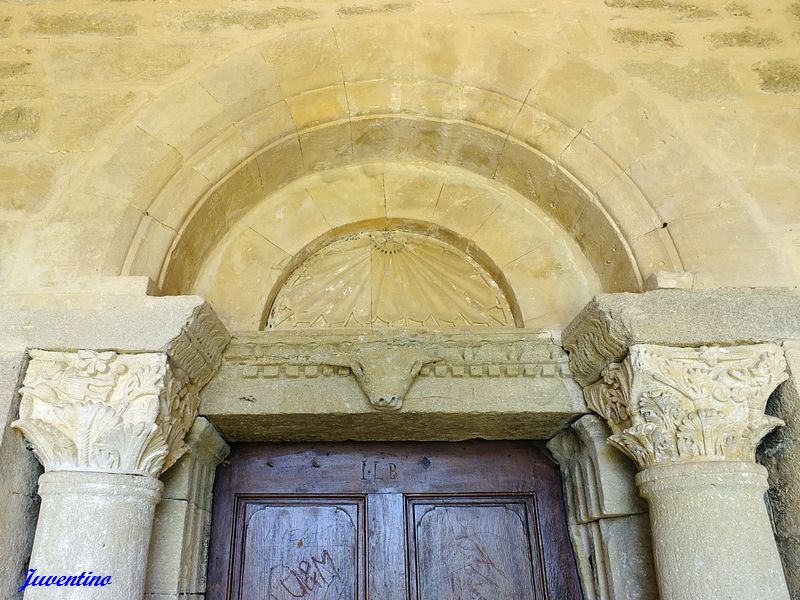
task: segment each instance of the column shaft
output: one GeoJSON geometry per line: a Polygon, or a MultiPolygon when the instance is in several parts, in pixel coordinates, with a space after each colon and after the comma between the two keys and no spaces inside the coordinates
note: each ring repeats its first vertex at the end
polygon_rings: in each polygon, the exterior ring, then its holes
{"type": "Polygon", "coordinates": [[[766,469],[754,462],[755,450],[762,437],[783,422],[763,413],[769,395],[786,377],[786,363],[780,347],[768,343],[746,346],[687,348],[634,343],[623,363],[611,363],[603,369],[602,380],[585,388],[588,406],[606,418],[614,434],[608,440],[633,459],[641,470],[636,479],[642,496],[648,501],[661,600],[789,600],[789,595],[764,499],[767,488],[766,469]]]}
{"type": "Polygon", "coordinates": [[[693,463],[651,466],[636,476],[642,495],[648,501],[661,600],[790,600],[764,500],[767,484],[767,470],[757,464],[729,461],[704,461],[693,463]]]}
{"type": "Polygon", "coordinates": [[[147,557],[155,506],[159,499],[163,484],[153,476],[79,471],[51,471],[41,475],[39,492],[42,501],[30,565],[37,572],[28,574],[29,585],[24,590],[25,600],[58,598],[64,600],[82,600],[90,597],[95,600],[141,600],[144,590],[147,557]],[[106,585],[65,585],[65,578],[91,572],[91,576],[105,577],[106,585]],[[50,578],[50,586],[41,586],[42,581],[39,576],[50,578]]]}

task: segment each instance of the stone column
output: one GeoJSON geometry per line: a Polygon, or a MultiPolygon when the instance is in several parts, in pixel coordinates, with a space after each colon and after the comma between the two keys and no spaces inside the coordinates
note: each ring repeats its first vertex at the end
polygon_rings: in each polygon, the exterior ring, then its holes
{"type": "Polygon", "coordinates": [[[184,438],[198,411],[198,390],[181,369],[170,366],[166,353],[118,354],[114,352],[81,351],[74,353],[33,351],[21,392],[20,417],[12,426],[23,432],[46,471],[40,479],[41,506],[24,595],[26,600],[42,598],[142,600],[154,510],[163,486],[157,477],[185,452],[184,438]]]}
{"type": "Polygon", "coordinates": [[[755,449],[764,435],[783,422],[763,413],[769,395],[786,377],[786,363],[781,348],[772,344],[726,347],[682,348],[634,343],[622,363],[610,363],[603,369],[601,380],[584,389],[588,406],[606,419],[614,433],[608,440],[635,461],[639,469],[637,484],[649,507],[661,600],[789,600],[789,596],[764,500],[767,484],[767,470],[755,462],[755,449]]]}
{"type": "Polygon", "coordinates": [[[27,571],[34,535],[40,500],[36,494],[37,480],[41,472],[41,466],[27,449],[23,437],[9,427],[11,422],[17,418],[19,411],[19,396],[17,392],[22,382],[28,361],[27,352],[23,350],[10,351],[0,351],[0,508],[0,587],[0,598],[7,600],[22,598],[22,594],[16,594],[20,580],[27,571]]]}
{"type": "Polygon", "coordinates": [[[654,600],[657,596],[647,505],[638,495],[634,481],[635,468],[631,461],[609,445],[607,440],[611,432],[601,417],[594,415],[585,415],[549,441],[547,447],[559,463],[564,486],[568,524],[585,600],[654,600]]]}
{"type": "Polygon", "coordinates": [[[216,467],[228,454],[230,449],[218,432],[204,417],[197,417],[185,441],[190,450],[163,476],[164,486],[161,503],[156,508],[147,574],[146,599],[159,600],[176,600],[202,597],[206,590],[206,571],[211,520],[212,493],[216,467]]]}

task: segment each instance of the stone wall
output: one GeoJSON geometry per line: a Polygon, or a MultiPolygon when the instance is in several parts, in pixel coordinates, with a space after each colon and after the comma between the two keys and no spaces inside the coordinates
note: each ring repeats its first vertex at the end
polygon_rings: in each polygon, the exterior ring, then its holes
{"type": "MultiPolygon", "coordinates": [[[[665,266],[647,241],[657,239],[675,249],[668,269],[693,272],[695,287],[796,285],[800,279],[796,247],[800,239],[800,205],[795,202],[800,154],[800,5],[793,1],[550,0],[533,4],[520,0],[437,2],[294,2],[281,6],[246,0],[230,6],[199,0],[174,3],[72,1],[5,4],[0,21],[0,286],[61,281],[98,272],[160,275],[151,265],[132,264],[129,251],[146,226],[145,258],[166,252],[181,222],[152,218],[149,204],[162,190],[169,201],[199,197],[265,140],[240,118],[271,105],[285,109],[257,125],[271,130],[315,126],[321,113],[331,109],[347,121],[369,110],[467,121],[520,137],[571,170],[575,177],[601,199],[603,209],[632,248],[643,276],[665,266]],[[631,205],[620,191],[621,180],[638,188],[649,212],[646,220],[633,223],[631,205]],[[209,153],[207,139],[231,138],[219,154],[209,153]],[[189,175],[177,183],[173,175],[189,163],[189,175]],[[297,96],[298,91],[315,89],[328,91],[297,96]],[[598,149],[604,159],[584,159],[598,149]],[[622,176],[604,181],[608,171],[622,176]]],[[[486,164],[512,150],[477,138],[453,160],[458,167],[486,164]]],[[[310,151],[339,155],[341,147],[304,147],[306,163],[294,175],[323,167],[308,164],[310,151]]],[[[578,228],[570,231],[590,259],[596,245],[578,228]]],[[[565,205],[554,209],[589,216],[591,211],[565,205]]],[[[191,292],[194,282],[186,279],[176,288],[191,292]]],[[[409,145],[414,146],[428,134],[417,132],[409,145]]],[[[602,271],[606,256],[592,263],[602,271]]],[[[503,168],[486,177],[503,177],[503,168]]],[[[361,142],[349,132],[353,148],[361,142]]]]}

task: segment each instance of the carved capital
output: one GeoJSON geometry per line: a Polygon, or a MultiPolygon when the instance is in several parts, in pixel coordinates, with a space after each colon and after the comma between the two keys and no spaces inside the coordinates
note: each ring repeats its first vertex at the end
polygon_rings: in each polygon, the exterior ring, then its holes
{"type": "Polygon", "coordinates": [[[610,442],[632,458],[641,469],[658,464],[703,460],[726,460],[755,461],[755,450],[763,436],[783,422],[779,419],[764,415],[764,409],[770,393],[787,378],[785,358],[780,347],[772,344],[726,347],[681,348],[641,344],[631,346],[628,357],[620,363],[611,363],[602,371],[602,380],[584,389],[587,405],[606,419],[613,432],[610,442]]]}
{"type": "Polygon", "coordinates": [[[46,471],[65,470],[98,471],[158,475],[173,464],[187,450],[183,440],[197,414],[199,401],[197,386],[182,369],[170,366],[165,353],[122,354],[84,350],[72,353],[33,350],[21,391],[20,419],[11,424],[26,436],[46,471]]]}

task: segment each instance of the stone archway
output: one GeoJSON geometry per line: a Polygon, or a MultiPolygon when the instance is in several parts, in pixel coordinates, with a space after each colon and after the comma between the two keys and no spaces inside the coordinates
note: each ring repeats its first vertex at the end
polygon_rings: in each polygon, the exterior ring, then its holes
{"type": "MultiPolygon", "coordinates": [[[[207,290],[230,320],[256,330],[275,284],[286,270],[278,259],[274,281],[265,278],[240,307],[220,294],[228,268],[209,268],[233,256],[237,232],[260,210],[274,210],[302,181],[330,176],[340,169],[369,170],[376,162],[451,173],[531,209],[554,245],[560,240],[578,286],[570,305],[548,313],[546,303],[534,302],[536,277],[512,278],[509,265],[524,255],[523,248],[508,261],[494,260],[518,295],[530,302],[522,322],[561,329],[589,296],[599,291],[640,291],[643,280],[659,269],[682,271],[684,259],[648,194],[671,179],[671,169],[633,178],[623,134],[590,135],[585,129],[600,104],[618,100],[606,91],[617,86],[613,77],[564,50],[469,25],[435,27],[400,22],[382,27],[385,44],[366,59],[357,49],[374,35],[372,25],[299,31],[222,59],[218,65],[165,91],[143,110],[64,193],[63,224],[92,213],[107,213],[102,237],[83,243],[62,249],[64,257],[46,263],[45,271],[69,264],[71,272],[94,273],[102,262],[105,274],[147,275],[164,294],[207,290]],[[483,62],[475,63],[471,50],[474,44],[492,50],[483,62]],[[406,43],[411,37],[438,40],[429,46],[406,43]],[[564,71],[579,73],[579,78],[563,78],[564,71]],[[582,99],[564,106],[564,97],[582,99]]],[[[467,352],[420,374],[422,378],[464,377],[513,385],[524,379],[577,391],[559,348],[554,356],[483,358],[467,352]]],[[[270,378],[315,380],[336,373],[348,393],[359,392],[347,366],[317,362],[265,364],[256,343],[246,339],[239,345],[252,353],[232,364],[244,379],[270,378]]],[[[54,341],[25,334],[23,346],[67,350],[104,344],[82,334],[54,341]]],[[[619,353],[608,330],[592,334],[604,359],[623,360],[633,339],[627,340],[619,353]]],[[[741,343],[735,336],[712,335],[702,341],[689,335],[685,338],[645,340],[658,344],[741,343]]],[[[542,435],[550,435],[586,408],[573,392],[571,404],[542,435]]],[[[179,521],[191,535],[202,535],[202,498],[195,513],[179,521]]],[[[693,153],[666,152],[664,162],[676,169],[692,165],[693,153]]],[[[224,444],[214,437],[200,470],[219,459],[224,444]]],[[[647,145],[670,128],[662,122],[634,152],[653,152],[647,145]]],[[[323,237],[337,227],[363,224],[366,215],[359,213],[317,234],[323,237]]],[[[190,500],[177,491],[169,510],[189,509],[190,500]]],[[[202,537],[194,537],[180,551],[202,548],[202,537]]],[[[793,334],[768,335],[761,332],[752,339],[782,339],[793,334]]],[[[250,264],[241,272],[256,279],[262,274],[250,264]]],[[[122,347],[133,354],[148,345],[130,343],[122,347]]],[[[485,255],[498,256],[489,244],[476,244],[485,255]]],[[[423,219],[405,214],[398,217],[436,223],[432,214],[423,219]]],[[[500,422],[496,431],[509,433],[509,422],[500,422]]],[[[200,586],[198,570],[187,585],[200,586]]],[[[245,394],[238,398],[246,409],[252,403],[245,394]]],[[[288,254],[287,266],[303,251],[288,254]]],[[[30,327],[24,315],[19,329],[30,327]]]]}
{"type": "Polygon", "coordinates": [[[359,40],[375,33],[360,26],[332,30],[310,29],[279,38],[223,60],[217,67],[162,94],[115,143],[115,151],[105,154],[68,196],[90,194],[101,202],[113,191],[114,203],[129,203],[106,256],[104,272],[147,276],[157,282],[163,294],[190,291],[200,269],[224,234],[251,208],[303,176],[366,162],[400,161],[458,168],[519,194],[574,238],[606,291],[635,291],[656,270],[684,270],[668,229],[618,157],[611,156],[581,128],[600,109],[601,99],[588,97],[580,114],[565,112],[559,98],[615,85],[608,75],[553,48],[539,47],[530,39],[497,44],[492,31],[456,26],[435,33],[454,42],[452,63],[446,70],[433,55],[410,53],[402,44],[404,23],[387,27],[384,38],[399,40],[366,63],[354,52],[359,40]],[[469,44],[497,47],[496,59],[479,65],[470,63],[469,44]],[[579,70],[583,78],[581,87],[568,91],[554,72],[564,68],[579,70]],[[504,71],[504,63],[521,65],[515,75],[504,71]]]}

